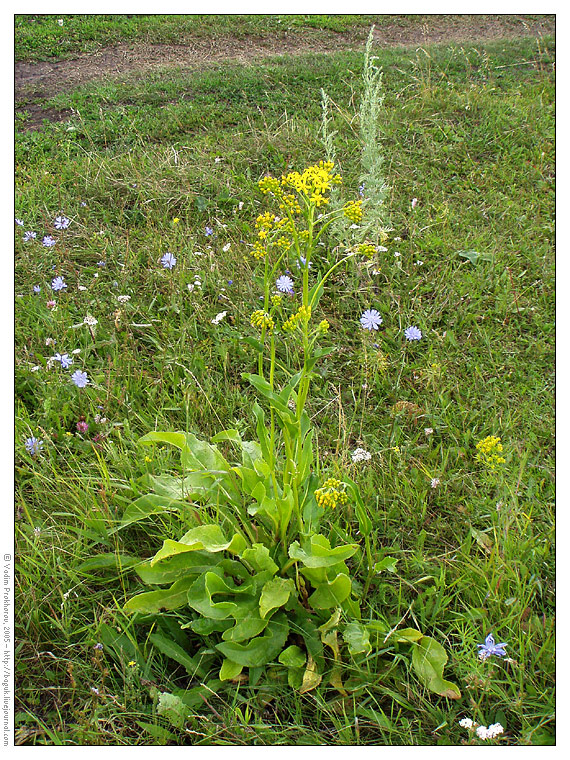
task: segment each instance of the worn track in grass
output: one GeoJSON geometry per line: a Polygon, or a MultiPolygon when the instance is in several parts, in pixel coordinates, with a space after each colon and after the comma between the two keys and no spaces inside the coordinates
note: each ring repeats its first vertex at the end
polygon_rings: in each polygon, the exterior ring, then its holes
{"type": "MultiPolygon", "coordinates": [[[[57,93],[92,81],[160,68],[173,67],[195,70],[222,63],[249,64],[272,56],[303,54],[311,52],[329,52],[362,48],[368,32],[363,27],[347,33],[321,32],[307,33],[306,31],[261,37],[243,36],[239,37],[223,36],[208,39],[199,37],[178,45],[131,42],[103,48],[93,53],[81,54],[72,59],[37,62],[15,62],[15,113],[27,113],[22,129],[32,129],[41,126],[43,120],[58,121],[68,118],[71,113],[46,107],[44,101],[57,93]]],[[[421,46],[440,43],[473,43],[493,40],[554,34],[555,16],[537,18],[521,15],[482,16],[478,15],[432,15],[414,23],[396,20],[375,29],[375,41],[378,46],[421,46]]]]}

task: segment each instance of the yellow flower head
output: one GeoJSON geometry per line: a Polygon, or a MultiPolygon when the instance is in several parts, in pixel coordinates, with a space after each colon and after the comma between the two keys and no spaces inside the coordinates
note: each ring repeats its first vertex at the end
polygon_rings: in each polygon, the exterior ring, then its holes
{"type": "Polygon", "coordinates": [[[252,326],[256,327],[261,331],[264,327],[271,332],[274,328],[274,321],[271,316],[262,310],[257,310],[251,314],[250,321],[252,326]]]}
{"type": "Polygon", "coordinates": [[[348,219],[354,223],[357,223],[362,220],[363,213],[362,210],[362,200],[356,201],[350,201],[346,203],[343,210],[344,214],[348,219]]]}
{"type": "Polygon", "coordinates": [[[497,465],[501,465],[505,463],[505,458],[501,454],[503,450],[503,446],[499,437],[493,436],[487,436],[476,444],[477,453],[475,459],[487,467],[492,471],[496,470],[497,465]]]}
{"type": "Polygon", "coordinates": [[[367,243],[363,243],[358,245],[356,249],[358,254],[362,255],[369,259],[371,259],[376,252],[376,248],[373,244],[367,243]]]}
{"type": "Polygon", "coordinates": [[[312,310],[310,306],[307,307],[301,306],[295,314],[291,315],[287,321],[282,325],[282,329],[286,331],[293,331],[297,328],[301,321],[305,321],[307,322],[311,319],[312,310]]]}
{"type": "Polygon", "coordinates": [[[346,504],[349,498],[345,492],[346,484],[339,480],[334,478],[328,478],[323,484],[323,486],[315,491],[315,498],[319,507],[335,509],[338,504],[346,504]]]}

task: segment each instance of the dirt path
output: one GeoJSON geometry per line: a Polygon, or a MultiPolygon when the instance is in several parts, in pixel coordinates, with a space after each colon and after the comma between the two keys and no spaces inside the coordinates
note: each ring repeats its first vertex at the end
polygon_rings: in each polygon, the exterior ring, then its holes
{"type": "MultiPolygon", "coordinates": [[[[93,53],[80,55],[73,59],[35,63],[19,62],[15,63],[15,100],[16,112],[28,112],[24,129],[40,127],[44,118],[54,122],[68,118],[70,113],[45,108],[41,102],[59,92],[95,80],[117,77],[136,71],[142,72],[163,67],[181,67],[185,69],[200,69],[223,62],[246,64],[276,55],[361,49],[368,32],[362,28],[350,33],[316,32],[288,33],[263,37],[218,37],[214,39],[195,38],[183,45],[173,45],[141,43],[127,43],[101,49],[93,53]]],[[[537,20],[526,16],[431,15],[426,23],[416,24],[397,22],[377,28],[374,35],[376,44],[380,46],[411,46],[450,42],[474,42],[554,33],[554,15],[537,20]]]]}

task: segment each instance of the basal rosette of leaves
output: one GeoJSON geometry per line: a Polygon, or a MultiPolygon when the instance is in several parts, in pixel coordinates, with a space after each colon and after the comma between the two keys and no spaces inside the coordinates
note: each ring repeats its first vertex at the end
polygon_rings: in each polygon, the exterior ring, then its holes
{"type": "Polygon", "coordinates": [[[329,190],[342,182],[331,163],[321,163],[300,173],[260,180],[260,189],[278,206],[278,214],[269,211],[258,216],[252,254],[263,268],[263,308],[253,313],[251,323],[259,335],[245,338],[258,351],[258,373],[243,376],[258,392],[263,405],[254,402],[252,410],[257,440],[244,440],[236,429],[221,431],[208,443],[187,432],[151,432],[140,439],[145,445],[168,444],[179,448],[182,477],[145,475],[143,485],[152,491],[134,501],[125,511],[120,528],[164,512],[190,512],[200,504],[197,524],[178,538],[166,538],[155,556],[135,567],[141,580],[153,589],[132,597],[123,608],[140,622],[165,622],[148,637],[151,644],[199,678],[219,666],[219,681],[246,679],[253,685],[265,674],[282,673],[291,687],[306,692],[325,682],[345,694],[344,666],[358,667],[373,650],[410,646],[412,667],[425,685],[435,693],[454,699],[461,695],[457,687],[442,677],[447,655],[440,643],[414,629],[394,630],[383,620],[362,620],[360,599],[366,596],[373,575],[387,568],[391,557],[375,563],[371,543],[372,522],[354,481],[317,476],[312,424],[305,410],[314,364],[329,351],[317,345],[329,326],[323,319],[315,325],[315,313],[325,285],[332,272],[355,255],[371,256],[371,244],[354,246],[323,272],[316,252],[318,243],[331,222],[341,216],[354,223],[362,217],[362,203],[349,201],[338,211],[326,212],[329,190]],[[302,347],[302,366],[277,387],[275,379],[277,340],[293,341],[302,347]],[[338,530],[326,531],[324,514],[348,502],[354,509],[363,546],[338,530]],[[298,264],[303,286],[286,307],[271,286],[280,267],[298,264]],[[232,453],[224,457],[217,444],[221,444],[232,453]],[[189,650],[195,640],[203,640],[203,646],[189,650]],[[364,582],[354,583],[357,574],[364,576],[364,582]]]}

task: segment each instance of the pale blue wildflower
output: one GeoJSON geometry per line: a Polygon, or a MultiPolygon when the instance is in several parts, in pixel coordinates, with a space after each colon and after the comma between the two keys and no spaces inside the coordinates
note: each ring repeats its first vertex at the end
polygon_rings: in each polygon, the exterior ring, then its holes
{"type": "Polygon", "coordinates": [[[65,229],[69,226],[70,222],[70,219],[62,215],[59,215],[54,221],[54,225],[55,229],[62,230],[60,229],[65,229]]]}
{"type": "Polygon", "coordinates": [[[73,363],[73,359],[67,354],[62,354],[56,353],[53,358],[57,361],[59,361],[63,369],[68,369],[71,364],[73,363]]]}
{"type": "Polygon", "coordinates": [[[172,253],[168,252],[162,256],[161,261],[162,264],[165,269],[172,269],[176,265],[177,259],[172,253]]]}
{"type": "Polygon", "coordinates": [[[23,238],[22,238],[24,242],[28,242],[28,241],[36,238],[37,237],[36,232],[30,231],[28,231],[24,233],[23,238]]]}
{"type": "Polygon", "coordinates": [[[284,293],[291,294],[294,292],[294,283],[291,277],[283,275],[278,278],[276,282],[276,286],[279,291],[284,293]]]}
{"type": "Polygon", "coordinates": [[[24,226],[24,221],[18,218],[15,218],[15,223],[19,226],[24,226]]]}
{"type": "Polygon", "coordinates": [[[52,237],[49,235],[47,235],[43,237],[42,241],[42,245],[45,247],[51,247],[55,245],[56,244],[56,240],[52,237]]]}
{"type": "Polygon", "coordinates": [[[506,652],[504,648],[508,645],[505,642],[496,644],[493,635],[489,634],[486,638],[484,644],[477,644],[480,650],[479,657],[481,660],[485,660],[492,655],[500,657],[506,656],[506,652]]]}
{"type": "Polygon", "coordinates": [[[52,280],[51,286],[52,290],[57,291],[59,291],[67,288],[67,285],[64,280],[63,277],[59,276],[52,280]]]}
{"type": "Polygon", "coordinates": [[[37,455],[43,448],[43,441],[36,438],[36,437],[32,436],[25,441],[25,446],[30,455],[33,456],[37,455]]]}
{"type": "Polygon", "coordinates": [[[41,286],[39,285],[34,285],[33,288],[33,292],[37,294],[39,294],[41,291],[41,286]]]}
{"type": "Polygon", "coordinates": [[[77,370],[71,375],[72,382],[79,388],[84,388],[89,382],[87,374],[88,373],[77,370]]]}
{"type": "Polygon", "coordinates": [[[211,228],[212,227],[206,226],[205,230],[205,234],[206,236],[210,236],[213,235],[213,229],[211,228]]]}
{"type": "Polygon", "coordinates": [[[410,341],[420,340],[422,337],[422,333],[420,329],[415,326],[411,326],[406,329],[404,333],[407,340],[410,341]]]}
{"type": "Polygon", "coordinates": [[[362,315],[360,319],[361,326],[365,329],[370,330],[377,330],[383,321],[381,316],[379,312],[375,309],[370,309],[365,311],[362,315]]]}

